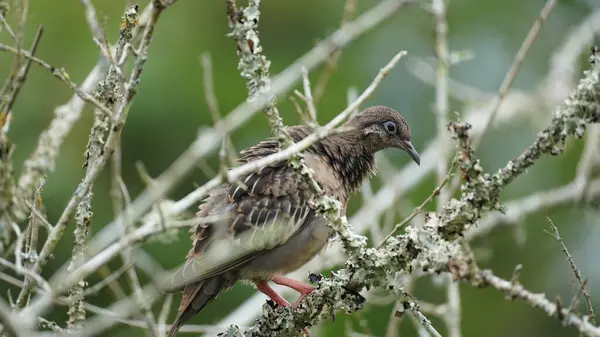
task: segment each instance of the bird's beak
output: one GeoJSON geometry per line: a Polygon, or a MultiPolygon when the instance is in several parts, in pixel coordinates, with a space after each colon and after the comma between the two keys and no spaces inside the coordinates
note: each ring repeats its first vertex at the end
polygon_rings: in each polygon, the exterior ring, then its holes
{"type": "Polygon", "coordinates": [[[418,165],[420,166],[420,158],[419,154],[410,141],[403,141],[403,148],[410,156],[414,161],[418,165]]]}

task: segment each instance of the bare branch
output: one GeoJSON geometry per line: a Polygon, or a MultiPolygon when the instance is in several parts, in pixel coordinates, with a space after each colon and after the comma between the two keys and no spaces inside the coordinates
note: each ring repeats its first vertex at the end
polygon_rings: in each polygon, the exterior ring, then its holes
{"type": "MultiPolygon", "coordinates": [[[[436,80],[436,103],[435,107],[437,132],[438,136],[442,140],[448,138],[447,129],[449,108],[448,85],[449,62],[448,31],[448,27],[446,19],[446,0],[432,0],[432,10],[435,18],[436,26],[435,24],[436,42],[435,47],[437,59],[436,80]]],[[[448,142],[442,141],[438,145],[439,156],[436,167],[437,183],[440,186],[448,170],[447,165],[446,153],[448,149],[448,142]]],[[[446,188],[442,188],[440,192],[438,207],[438,212],[442,205],[450,198],[450,190],[446,188]]]]}
{"type": "Polygon", "coordinates": [[[575,275],[575,277],[581,286],[580,290],[581,290],[586,300],[588,309],[588,314],[592,325],[596,325],[595,316],[589,291],[585,285],[585,282],[582,276],[580,271],[577,267],[562,238],[559,233],[558,229],[550,218],[547,218],[554,233],[549,233],[560,243],[562,250],[566,257],[575,275]]]}

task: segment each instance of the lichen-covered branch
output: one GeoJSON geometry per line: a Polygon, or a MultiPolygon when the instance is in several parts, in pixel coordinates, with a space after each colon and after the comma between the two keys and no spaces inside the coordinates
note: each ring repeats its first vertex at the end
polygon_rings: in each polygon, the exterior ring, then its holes
{"type": "Polygon", "coordinates": [[[256,320],[255,325],[244,331],[243,336],[270,336],[291,335],[298,332],[305,326],[311,326],[330,318],[338,311],[349,313],[362,309],[366,303],[359,291],[373,287],[382,287],[388,292],[401,296],[403,285],[396,280],[403,271],[409,273],[415,270],[425,270],[429,272],[444,272],[449,270],[450,257],[459,261],[467,260],[458,244],[444,239],[441,234],[445,219],[429,213],[427,221],[421,228],[407,227],[407,234],[396,236],[389,239],[384,246],[378,249],[361,246],[349,258],[344,269],[333,272],[331,277],[327,278],[320,275],[313,275],[308,278],[317,284],[317,288],[295,311],[288,308],[274,308],[268,303],[263,306],[263,317],[256,320]]]}
{"type": "MultiPolygon", "coordinates": [[[[253,102],[260,94],[269,92],[271,83],[269,71],[270,63],[262,53],[262,48],[258,32],[258,25],[260,17],[260,0],[251,0],[246,8],[238,9],[234,0],[227,0],[227,14],[231,31],[230,35],[237,43],[237,53],[240,59],[238,67],[241,71],[241,76],[246,79],[249,101],[253,102]]],[[[287,148],[294,143],[281,118],[277,107],[275,97],[273,97],[270,103],[263,109],[271,128],[282,149],[287,148]]],[[[300,173],[316,196],[320,196],[324,192],[314,178],[313,173],[306,165],[301,153],[297,152],[291,155],[287,162],[300,173]]]]}
{"type": "Polygon", "coordinates": [[[4,44],[0,43],[0,51],[7,51],[16,54],[20,53],[27,59],[39,65],[47,70],[55,77],[63,82],[82,99],[100,109],[105,113],[109,115],[112,113],[105,107],[96,99],[88,93],[83,91],[71,80],[69,75],[64,68],[57,68],[46,62],[34,56],[29,52],[4,44]]]}
{"type": "MultiPolygon", "coordinates": [[[[114,148],[115,144],[124,126],[127,115],[128,109],[136,93],[136,89],[146,60],[148,56],[148,47],[151,41],[158,20],[160,16],[167,7],[162,1],[154,0],[152,6],[149,22],[145,29],[139,48],[132,72],[124,87],[124,92],[116,103],[115,112],[111,114],[111,125],[101,153],[96,161],[90,163],[85,176],[66,207],[52,231],[50,232],[49,237],[41,251],[40,256],[34,267],[34,271],[39,273],[43,267],[49,255],[54,249],[60,239],[68,221],[73,212],[88,192],[92,184],[100,172],[105,166],[114,148]]],[[[33,315],[44,308],[51,303],[52,297],[45,293],[42,297],[26,309],[27,314],[33,315]]],[[[31,291],[31,289],[24,288],[22,293],[31,291]]]]}
{"type": "MultiPolygon", "coordinates": [[[[18,212],[15,212],[14,206],[17,202],[15,192],[15,181],[13,173],[12,155],[14,148],[8,136],[9,127],[13,117],[12,108],[20,91],[26,80],[28,75],[31,63],[31,59],[27,59],[22,66],[18,66],[20,62],[17,57],[15,61],[15,68],[7,80],[0,94],[0,254],[4,255],[5,247],[10,244],[10,232],[8,228],[10,222],[14,220],[18,212]]],[[[42,35],[43,29],[39,26],[30,49],[30,54],[34,55],[42,35]]]]}
{"type": "MultiPolygon", "coordinates": [[[[231,182],[245,174],[256,171],[262,167],[285,160],[293,154],[301,151],[307,148],[316,141],[325,137],[332,132],[355,108],[371,95],[386,75],[406,52],[400,52],[384,67],[380,71],[371,84],[356,100],[335,118],[324,126],[297,143],[279,152],[234,168],[228,171],[225,180],[222,175],[217,176],[200,187],[201,195],[207,195],[209,191],[226,181],[231,182]]],[[[144,225],[139,228],[130,236],[121,237],[118,241],[107,245],[102,249],[93,254],[84,264],[68,273],[60,270],[53,278],[55,286],[55,291],[59,294],[73,285],[80,278],[85,277],[120,253],[123,248],[140,241],[150,235],[163,232],[167,229],[150,220],[155,218],[156,214],[149,214],[143,221],[144,225]]],[[[335,221],[333,225],[339,228],[341,233],[351,233],[345,217],[339,217],[339,202],[327,197],[323,197],[316,201],[320,206],[319,210],[335,221]]],[[[349,241],[348,247],[359,247],[360,244],[355,243],[352,235],[343,234],[344,240],[349,241]]]]}
{"type": "MultiPolygon", "coordinates": [[[[355,20],[345,25],[316,46],[279,74],[273,78],[269,92],[262,94],[252,103],[247,101],[243,103],[227,115],[218,129],[203,129],[197,138],[183,154],[159,177],[155,179],[155,183],[140,194],[124,212],[129,215],[129,220],[139,218],[163,196],[167,193],[196,166],[199,159],[205,157],[222,144],[222,139],[226,133],[231,132],[239,128],[258,111],[271,102],[272,97],[276,97],[288,91],[301,77],[303,68],[312,69],[327,59],[331,54],[391,17],[408,3],[408,0],[385,0],[364,13],[355,20]]],[[[222,183],[220,176],[185,196],[164,213],[172,216],[179,214],[190,207],[204,197],[209,190],[222,183]]],[[[103,228],[99,234],[95,243],[90,245],[96,253],[118,239],[114,228],[127,221],[122,215],[103,228]]],[[[148,224],[157,224],[159,219],[154,217],[148,224]]],[[[296,143],[294,151],[301,151],[296,143]]],[[[271,158],[274,162],[285,158],[271,158]]],[[[317,140],[316,134],[309,143],[317,140]]],[[[337,121],[332,125],[337,126],[342,121],[337,121]]]]}
{"type": "Polygon", "coordinates": [[[555,6],[557,0],[547,0],[538,17],[534,22],[513,60],[510,67],[505,76],[496,96],[495,96],[482,131],[479,137],[475,138],[473,145],[473,149],[477,149],[487,131],[494,121],[498,113],[499,109],[520,69],[530,48],[536,40],[543,25],[555,6]]]}
{"type": "Polygon", "coordinates": [[[504,292],[508,298],[515,299],[517,298],[526,302],[532,306],[543,310],[548,316],[555,317],[564,324],[575,327],[581,333],[586,336],[595,337],[600,336],[600,327],[595,326],[588,321],[588,317],[580,317],[576,314],[568,309],[551,302],[543,293],[533,293],[524,288],[519,282],[508,281],[498,277],[489,270],[485,270],[478,273],[478,287],[490,286],[504,292]]]}
{"type": "MultiPolygon", "coordinates": [[[[23,218],[27,213],[27,205],[21,200],[31,200],[37,187],[44,176],[54,171],[55,163],[55,159],[58,155],[62,143],[73,127],[74,123],[80,118],[84,105],[86,101],[76,92],[67,103],[56,108],[54,112],[55,116],[46,130],[40,135],[37,146],[33,152],[24,163],[23,168],[18,183],[18,189],[16,194],[20,203],[18,204],[20,211],[18,212],[23,218]]],[[[103,57],[98,62],[78,88],[82,92],[91,96],[96,87],[98,82],[103,79],[107,71],[109,63],[107,59],[103,57]]],[[[134,38],[145,28],[149,21],[151,8],[153,6],[149,6],[140,14],[139,27],[133,29],[132,34],[134,38]]],[[[114,52],[117,46],[113,46],[110,50],[114,52]]]]}
{"type": "MultiPolygon", "coordinates": [[[[88,237],[91,227],[93,213],[91,204],[93,196],[92,190],[93,181],[88,188],[88,192],[77,206],[77,210],[75,218],[76,226],[74,233],[74,241],[72,259],[69,269],[71,270],[82,264],[84,260],[88,237]]],[[[109,129],[111,116],[106,115],[99,109],[94,109],[94,119],[86,149],[84,167],[87,175],[91,166],[100,159],[103,149],[105,136],[109,129]]],[[[114,108],[115,103],[120,99],[120,91],[123,86],[123,82],[118,75],[122,72],[115,63],[110,65],[106,79],[99,83],[94,96],[100,102],[110,110],[114,108]]],[[[83,305],[85,281],[81,279],[69,292],[71,303],[68,311],[69,319],[67,323],[70,331],[81,329],[80,324],[86,317],[83,305]]],[[[137,25],[139,16],[138,12],[139,8],[135,5],[127,10],[122,19],[119,39],[116,50],[116,59],[121,59],[125,46],[132,37],[132,31],[137,25]]]]}
{"type": "MultiPolygon", "coordinates": [[[[540,133],[534,143],[521,154],[493,175],[484,173],[469,145],[468,124],[451,123],[449,127],[456,136],[458,142],[459,162],[464,182],[460,199],[451,199],[444,206],[441,212],[427,214],[425,223],[418,227],[408,226],[405,234],[390,238],[381,249],[366,248],[366,238],[353,233],[339,233],[341,237],[353,237],[354,247],[347,251],[351,254],[344,268],[333,273],[329,279],[315,274],[312,278],[319,287],[295,310],[287,308],[272,308],[268,303],[263,306],[263,316],[257,319],[254,325],[243,332],[243,336],[277,336],[283,333],[291,334],[297,333],[305,326],[311,326],[324,319],[331,317],[335,311],[352,312],[363,308],[364,300],[358,293],[364,288],[381,287],[392,293],[401,294],[401,285],[396,281],[399,273],[420,270],[428,272],[450,272],[456,279],[473,280],[479,275],[476,266],[455,239],[459,236],[485,213],[500,209],[498,198],[500,191],[517,176],[544,154],[556,155],[561,152],[567,136],[582,137],[586,124],[600,122],[600,55],[594,52],[590,59],[591,68],[585,72],[578,85],[565,102],[556,108],[552,124],[540,133]]],[[[577,325],[587,336],[600,336],[599,329],[586,322],[586,325],[577,325]]],[[[232,326],[227,333],[232,336],[242,336],[238,329],[232,326]]]]}
{"type": "MultiPolygon", "coordinates": [[[[493,175],[485,174],[480,178],[474,179],[481,173],[481,168],[477,162],[471,162],[468,173],[463,177],[465,181],[463,189],[472,190],[473,194],[463,195],[460,201],[465,212],[457,213],[448,224],[446,234],[450,237],[463,232],[464,227],[471,224],[480,217],[482,212],[493,210],[501,210],[498,201],[500,191],[517,176],[522,173],[544,154],[557,155],[563,151],[568,136],[579,138],[583,137],[587,124],[600,122],[600,55],[594,52],[590,58],[591,68],[585,71],[583,76],[576,87],[565,101],[555,109],[551,125],[538,133],[536,140],[519,156],[508,162],[506,166],[493,175]]],[[[454,129],[458,136],[460,141],[465,141],[464,137],[468,127],[452,124],[454,129]]],[[[465,160],[469,160],[471,153],[464,152],[465,160]]]]}
{"type": "Polygon", "coordinates": [[[15,183],[13,175],[13,166],[12,157],[14,150],[14,146],[8,136],[12,114],[8,112],[0,112],[0,253],[3,257],[7,248],[11,242],[10,229],[9,225],[12,220],[10,214],[13,204],[14,198],[15,183]]]}
{"type": "Polygon", "coordinates": [[[593,305],[590,293],[586,284],[586,280],[582,276],[581,272],[574,262],[573,258],[565,244],[557,228],[554,224],[550,218],[548,218],[551,227],[554,233],[547,232],[557,240],[560,245],[562,250],[565,255],[568,262],[575,275],[575,278],[578,282],[584,297],[586,301],[588,312],[589,319],[592,325],[596,325],[595,314],[594,315],[593,305]]]}
{"type": "MultiPolygon", "coordinates": [[[[128,222],[138,219],[194,167],[198,159],[208,154],[221,143],[222,131],[230,132],[243,125],[252,115],[266,104],[268,97],[277,96],[286,91],[301,77],[303,67],[311,69],[327,59],[329,55],[387,19],[407,4],[407,0],[386,0],[370,9],[353,21],[344,26],[314,48],[287,69],[274,78],[269,92],[262,95],[258,102],[245,102],[226,116],[222,125],[226,130],[207,129],[202,132],[197,139],[172,166],[159,177],[111,223],[105,226],[88,244],[88,252],[91,258],[80,267],[69,273],[64,265],[52,278],[54,290],[59,294],[74,285],[75,280],[86,277],[119,253],[122,248],[135,242],[119,240],[122,226],[128,222]]],[[[224,181],[222,176],[218,176],[168,208],[164,212],[165,216],[172,217],[187,209],[212,189],[224,181]]],[[[302,142],[296,143],[284,153],[279,153],[268,159],[273,163],[286,159],[293,153],[300,151],[324,136],[345,120],[345,116],[340,116],[302,142]]],[[[380,73],[376,79],[358,99],[341,114],[346,116],[371,95],[386,73],[380,73]]],[[[161,218],[150,213],[143,221],[144,225],[138,229],[156,233],[161,218]]],[[[228,179],[233,179],[258,168],[254,162],[231,170],[228,179]]],[[[45,298],[43,302],[34,303],[35,309],[39,310],[48,303],[49,298],[45,298]]],[[[405,52],[400,52],[385,69],[390,69],[405,52]]],[[[158,233],[165,230],[158,228],[158,233]]]]}

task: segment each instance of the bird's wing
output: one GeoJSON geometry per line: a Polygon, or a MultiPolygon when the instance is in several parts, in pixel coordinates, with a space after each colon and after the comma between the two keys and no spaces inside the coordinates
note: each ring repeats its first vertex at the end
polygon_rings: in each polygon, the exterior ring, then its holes
{"type": "MultiPolygon", "coordinates": [[[[193,237],[194,244],[188,255],[186,263],[163,281],[161,287],[166,292],[180,291],[186,284],[200,281],[236,268],[247,262],[257,254],[283,244],[306,223],[309,218],[315,216],[308,202],[312,196],[308,185],[295,170],[284,161],[261,169],[256,172],[240,177],[239,182],[213,191],[207,200],[201,207],[199,215],[211,215],[225,212],[230,216],[229,220],[217,223],[199,225],[193,237]]],[[[240,162],[243,164],[276,152],[280,149],[277,140],[269,139],[241,152],[240,162]]]]}

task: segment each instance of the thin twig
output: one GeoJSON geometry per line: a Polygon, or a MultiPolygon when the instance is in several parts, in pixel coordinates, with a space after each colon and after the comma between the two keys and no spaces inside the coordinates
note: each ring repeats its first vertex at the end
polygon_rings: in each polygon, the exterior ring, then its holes
{"type": "MultiPolygon", "coordinates": [[[[76,219],[76,228],[74,234],[73,257],[70,269],[75,268],[83,262],[93,215],[91,203],[93,195],[92,193],[93,181],[88,186],[89,191],[84,195],[77,206],[76,219]]],[[[95,164],[99,162],[104,150],[105,136],[108,132],[110,118],[99,110],[95,108],[93,125],[90,132],[85,154],[85,161],[84,165],[86,176],[89,175],[95,164]]],[[[118,66],[113,63],[109,68],[105,81],[100,82],[94,96],[111,111],[119,98],[120,92],[124,85],[117,73],[118,66]]],[[[69,290],[69,296],[72,301],[68,312],[69,316],[68,327],[70,331],[81,328],[81,322],[85,320],[86,315],[83,307],[84,289],[84,281],[83,279],[69,290]]],[[[116,57],[120,59],[124,51],[124,45],[128,43],[132,36],[131,32],[138,22],[138,7],[137,5],[125,11],[120,28],[120,38],[117,44],[116,57]]],[[[93,31],[97,39],[103,40],[103,33],[97,32],[100,28],[96,21],[92,4],[83,2],[87,9],[87,16],[93,31]]],[[[113,173],[120,177],[120,137],[116,137],[112,155],[113,163],[113,173]]],[[[114,195],[115,185],[119,193],[118,186],[113,178],[111,185],[112,199],[119,203],[119,197],[114,195]]]]}
{"type": "MultiPolygon", "coordinates": [[[[8,84],[7,89],[8,93],[6,93],[1,97],[3,98],[0,105],[0,111],[11,111],[14,104],[19,93],[27,78],[31,63],[31,59],[27,59],[22,67],[18,70],[16,75],[8,84]]],[[[36,52],[43,33],[43,26],[39,26],[31,46],[30,51],[31,55],[35,55],[36,52]]]]}
{"type": "Polygon", "coordinates": [[[0,257],[0,264],[13,270],[19,274],[30,278],[46,292],[51,292],[51,288],[47,281],[41,276],[31,271],[21,267],[6,260],[0,257]]]}
{"type": "Polygon", "coordinates": [[[442,336],[433,326],[430,320],[424,315],[423,315],[417,307],[415,303],[411,302],[409,303],[408,304],[408,308],[405,309],[407,309],[416,317],[421,324],[429,333],[435,337],[442,337],[442,336]]]}
{"type": "MultiPolygon", "coordinates": [[[[203,70],[203,82],[205,99],[213,120],[216,127],[218,127],[222,121],[217,98],[215,93],[214,86],[213,69],[211,56],[207,51],[201,55],[201,62],[203,70]]],[[[235,152],[235,148],[230,136],[227,132],[225,136],[225,144],[220,148],[227,156],[229,166],[233,166],[236,161],[235,152]]],[[[221,164],[226,165],[222,157],[221,164]]]]}
{"type": "Polygon", "coordinates": [[[517,298],[522,300],[534,307],[542,309],[548,316],[555,317],[563,317],[562,321],[564,324],[576,327],[580,332],[587,336],[591,336],[596,337],[600,336],[600,328],[593,325],[588,321],[579,317],[573,313],[564,308],[560,308],[554,303],[548,300],[543,293],[533,293],[524,288],[521,284],[508,281],[495,276],[490,270],[486,270],[479,273],[478,275],[484,283],[484,285],[489,285],[507,294],[510,294],[511,298],[517,298]]]}
{"type": "Polygon", "coordinates": [[[8,78],[4,86],[0,92],[0,97],[5,96],[12,88],[16,80],[19,75],[24,59],[22,51],[23,38],[25,25],[27,20],[27,16],[29,4],[29,0],[23,0],[18,3],[21,7],[21,15],[19,23],[19,26],[14,35],[15,47],[16,51],[12,69],[8,78]]]}
{"type": "Polygon", "coordinates": [[[596,125],[591,125],[589,129],[584,149],[581,155],[576,171],[576,180],[580,186],[578,188],[580,192],[579,201],[583,201],[587,194],[590,186],[590,177],[592,174],[592,169],[597,165],[595,165],[598,159],[600,138],[600,126],[596,125]]]}
{"type": "Polygon", "coordinates": [[[387,234],[383,240],[381,240],[377,247],[379,248],[382,247],[389,238],[394,235],[407,224],[415,217],[422,212],[425,207],[433,200],[433,198],[439,195],[441,189],[446,185],[449,180],[453,175],[454,168],[457,161],[455,155],[455,159],[452,162],[450,167],[445,177],[442,181],[423,202],[412,211],[410,215],[401,222],[396,225],[391,232],[387,234]]]}
{"type": "MultiPolygon", "coordinates": [[[[135,268],[133,254],[136,249],[135,247],[127,247],[120,253],[124,265],[128,266],[125,271],[131,287],[133,290],[135,299],[142,310],[143,318],[147,325],[147,330],[151,336],[158,337],[160,336],[160,332],[156,328],[156,323],[151,308],[145,300],[143,294],[141,285],[135,268]]],[[[127,189],[120,175],[114,177],[119,189],[125,204],[119,205],[118,210],[124,209],[132,202],[127,189]]],[[[134,229],[133,225],[122,229],[124,235],[131,233],[134,229]]],[[[156,208],[160,210],[160,205],[156,208]]]]}
{"type": "MultiPolygon", "coordinates": [[[[578,202],[580,195],[578,186],[579,182],[576,180],[563,186],[530,194],[531,195],[508,202],[504,205],[507,212],[501,213],[497,212],[488,214],[485,218],[480,221],[479,225],[468,230],[465,237],[469,241],[490,233],[493,229],[502,224],[514,224],[520,222],[528,216],[542,210],[563,205],[573,204],[578,202]]],[[[597,179],[590,182],[585,198],[600,197],[600,180],[597,179]]]]}
{"type": "MultiPolygon", "coordinates": [[[[85,7],[85,15],[88,25],[93,36],[95,40],[96,40],[108,51],[110,50],[105,35],[104,31],[102,27],[99,23],[97,18],[96,11],[91,1],[92,0],[81,0],[82,5],[85,7]]],[[[107,54],[110,55],[110,53],[107,54]]]]}
{"type": "Polygon", "coordinates": [[[317,114],[314,100],[313,99],[310,83],[308,71],[305,67],[302,70],[303,85],[304,93],[306,100],[307,109],[309,114],[311,126],[313,127],[317,126],[317,114]]]}
{"type": "Polygon", "coordinates": [[[474,140],[472,145],[473,149],[477,149],[491,124],[493,124],[501,105],[513,82],[520,70],[524,60],[530,48],[536,39],[543,25],[550,14],[556,3],[556,0],[547,0],[538,17],[533,24],[515,57],[502,83],[497,95],[495,97],[488,117],[483,128],[480,136],[474,140]]]}
{"type": "MultiPolygon", "coordinates": [[[[34,262],[38,255],[37,250],[40,219],[44,219],[41,221],[47,221],[43,215],[36,216],[33,214],[39,214],[42,209],[43,211],[43,204],[41,196],[41,190],[42,190],[46,180],[44,179],[38,188],[32,202],[31,213],[29,219],[30,220],[27,229],[28,234],[29,232],[29,238],[27,254],[32,261],[28,261],[27,268],[32,270],[34,262]]],[[[34,279],[26,275],[24,281],[24,287],[28,286],[34,282],[34,279]]],[[[30,298],[25,298],[26,303],[30,298]]]]}
{"type": "Polygon", "coordinates": [[[214,83],[212,65],[212,61],[210,53],[206,52],[201,55],[201,62],[203,70],[203,81],[205,97],[206,102],[214,122],[216,123],[221,120],[219,108],[214,88],[214,83]]]}
{"type": "Polygon", "coordinates": [[[167,327],[166,323],[173,297],[173,295],[169,294],[166,297],[159,315],[158,326],[159,332],[161,337],[166,336],[166,334],[165,334],[167,330],[166,325],[167,327]]]}
{"type": "Polygon", "coordinates": [[[102,278],[102,280],[92,286],[85,289],[83,295],[86,296],[95,295],[99,293],[102,289],[110,284],[116,280],[118,280],[127,269],[132,266],[128,264],[123,264],[120,268],[116,270],[107,276],[102,278]]]}
{"type": "Polygon", "coordinates": [[[112,116],[112,112],[108,109],[99,101],[89,94],[81,90],[78,85],[70,80],[70,75],[62,68],[57,68],[42,60],[34,56],[29,52],[0,43],[0,51],[8,51],[17,54],[22,53],[24,57],[30,60],[46,69],[55,77],[62,81],[82,99],[99,109],[108,116],[112,116]]]}
{"type": "MultiPolygon", "coordinates": [[[[330,78],[334,71],[341,56],[342,51],[341,50],[334,53],[328,58],[322,71],[317,81],[314,93],[314,104],[317,105],[324,94],[328,83],[330,78]]],[[[357,0],[346,0],[344,8],[344,11],[340,26],[343,27],[351,20],[354,15],[356,11],[356,4],[357,0]]]]}
{"type": "Polygon", "coordinates": [[[554,233],[546,232],[554,237],[558,242],[561,246],[562,250],[565,255],[568,262],[569,262],[570,266],[574,273],[575,277],[579,283],[581,287],[580,291],[582,292],[585,298],[588,309],[588,314],[590,318],[590,322],[594,325],[596,324],[594,311],[593,308],[591,296],[585,284],[584,278],[583,278],[579,269],[576,265],[563,240],[559,233],[558,229],[550,218],[547,219],[554,233]]]}
{"type": "MultiPolygon", "coordinates": [[[[5,17],[2,12],[1,10],[0,12],[0,21],[11,37],[13,41],[17,42],[17,38],[11,27],[8,22],[7,22],[5,17]]],[[[2,9],[1,7],[0,9],[2,9]]]]}

